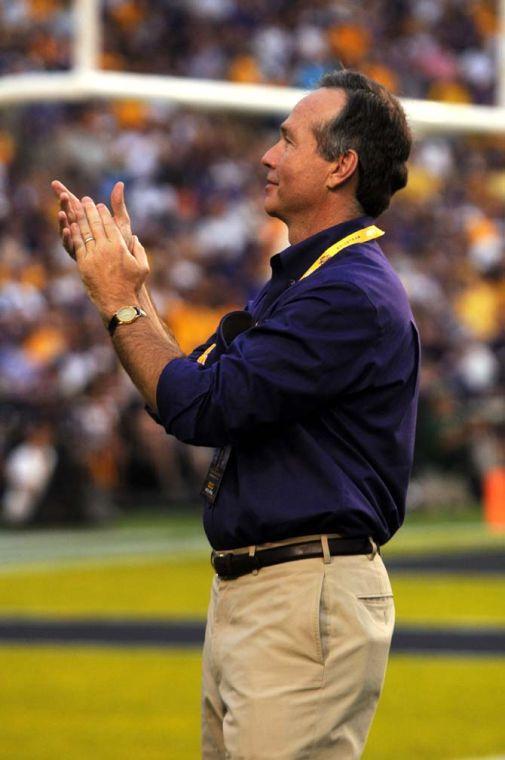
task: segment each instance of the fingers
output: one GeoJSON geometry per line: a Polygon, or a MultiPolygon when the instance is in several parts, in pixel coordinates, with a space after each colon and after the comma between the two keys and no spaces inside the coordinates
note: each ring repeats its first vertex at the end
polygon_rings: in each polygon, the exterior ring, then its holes
{"type": "Polygon", "coordinates": [[[64,184],[60,181],[58,180],[54,180],[51,182],[51,186],[56,196],[58,197],[60,196],[62,192],[68,192],[68,190],[64,184]]]}
{"type": "Polygon", "coordinates": [[[109,237],[103,223],[101,215],[92,199],[88,197],[82,197],[81,206],[85,219],[82,219],[78,212],[78,221],[81,231],[84,232],[83,225],[87,223],[89,232],[84,239],[90,234],[98,241],[109,237]]]}
{"type": "Polygon", "coordinates": [[[117,182],[114,186],[110,197],[112,210],[114,215],[114,219],[121,233],[130,252],[133,252],[133,242],[130,218],[126,206],[124,198],[124,182],[117,182]]]}
{"type": "Polygon", "coordinates": [[[51,186],[56,196],[60,199],[62,195],[66,195],[72,203],[77,201],[78,203],[79,200],[76,195],[73,194],[64,184],[57,180],[56,180],[51,183],[51,186]]]}
{"type": "MultiPolygon", "coordinates": [[[[115,235],[119,234],[109,212],[105,214],[99,212],[92,199],[86,196],[81,201],[58,180],[54,180],[51,184],[53,191],[60,201],[60,211],[58,215],[59,232],[65,249],[74,259],[77,253],[74,247],[75,231],[71,225],[77,224],[82,243],[87,251],[91,251],[97,239],[115,239],[115,235]]],[[[116,193],[119,189],[118,201],[122,196],[121,183],[116,183],[116,193]]]]}
{"type": "Polygon", "coordinates": [[[86,247],[80,227],[77,223],[72,223],[69,232],[73,249],[75,252],[76,260],[79,262],[85,256],[86,252],[86,247]]]}
{"type": "Polygon", "coordinates": [[[72,202],[71,198],[66,193],[60,194],[60,206],[62,210],[68,218],[70,222],[76,222],[76,204],[72,202]]]}
{"type": "Polygon", "coordinates": [[[111,193],[111,204],[114,215],[130,223],[129,215],[126,206],[124,196],[124,182],[117,182],[114,187],[111,193]]]}
{"type": "Polygon", "coordinates": [[[137,236],[133,236],[133,254],[136,259],[141,267],[145,269],[149,270],[149,265],[147,255],[145,249],[140,242],[137,236]]]}
{"type": "MultiPolygon", "coordinates": [[[[132,245],[132,249],[133,255],[137,263],[139,270],[142,274],[142,279],[143,285],[150,272],[150,268],[146,252],[136,236],[133,236],[132,245]]],[[[146,291],[147,298],[151,309],[153,308],[149,295],[146,291]]]]}
{"type": "MultiPolygon", "coordinates": [[[[97,242],[101,241],[104,237],[108,240],[119,244],[123,247],[125,244],[123,238],[109,210],[105,204],[100,204],[96,205],[89,196],[82,199],[82,207],[92,235],[94,236],[97,242]]],[[[79,223],[82,231],[81,220],[79,217],[79,223]]]]}
{"type": "Polygon", "coordinates": [[[67,216],[65,212],[61,211],[59,211],[57,215],[59,225],[59,229],[60,233],[61,234],[64,228],[69,226],[68,225],[67,216]]]}
{"type": "Polygon", "coordinates": [[[76,256],[76,253],[73,245],[71,232],[70,228],[65,228],[62,234],[62,242],[65,249],[70,256],[75,260],[76,256]]]}
{"type": "Polygon", "coordinates": [[[66,213],[62,211],[59,211],[57,217],[58,221],[59,231],[60,237],[63,237],[63,231],[68,228],[69,228],[69,224],[66,213]]]}
{"type": "Polygon", "coordinates": [[[66,213],[70,222],[75,222],[76,218],[75,214],[80,200],[72,193],[68,189],[63,183],[58,180],[54,180],[51,184],[53,191],[60,202],[61,209],[66,213]]]}
{"type": "MultiPolygon", "coordinates": [[[[99,225],[95,224],[97,232],[93,231],[90,225],[84,205],[79,202],[76,212],[77,223],[83,242],[87,246],[91,246],[85,250],[90,250],[97,238],[103,239],[105,235],[100,219],[99,221],[99,225]]],[[[71,224],[72,238],[74,240],[74,223],[71,224]]]]}
{"type": "MultiPolygon", "coordinates": [[[[63,241],[63,229],[68,228],[68,235],[66,235],[71,241],[70,228],[70,223],[76,221],[75,209],[79,202],[76,196],[72,194],[64,184],[58,180],[53,180],[51,184],[52,189],[59,201],[61,210],[58,215],[60,234],[63,241]]],[[[72,250],[67,250],[72,256],[72,250]]],[[[63,244],[67,247],[66,242],[63,244]]]]}
{"type": "Polygon", "coordinates": [[[75,259],[75,256],[70,229],[70,223],[65,212],[61,211],[58,214],[59,233],[64,248],[71,257],[75,259]]]}
{"type": "Polygon", "coordinates": [[[99,204],[96,208],[102,223],[105,234],[109,240],[118,243],[122,243],[124,246],[124,241],[120,231],[117,226],[108,208],[103,204],[99,204]]]}
{"type": "MultiPolygon", "coordinates": [[[[74,247],[74,242],[76,238],[74,225],[77,224],[80,236],[80,240],[86,251],[90,252],[95,249],[95,243],[101,242],[105,239],[121,244],[128,243],[122,229],[104,204],[95,205],[94,201],[88,196],[83,197],[81,201],[66,189],[60,181],[56,180],[51,183],[53,190],[60,200],[61,209],[58,214],[59,232],[64,245],[68,253],[72,256],[78,254],[74,247]]],[[[111,194],[115,207],[122,216],[123,224],[126,228],[132,252],[133,254],[133,244],[128,214],[124,202],[123,183],[116,183],[111,194]]],[[[142,248],[143,256],[147,262],[145,253],[142,248]]]]}
{"type": "Polygon", "coordinates": [[[64,211],[60,211],[57,216],[59,225],[59,230],[60,236],[64,236],[63,235],[65,229],[70,229],[70,222],[67,215],[64,211]]]}
{"type": "Polygon", "coordinates": [[[51,187],[56,197],[57,197],[59,200],[62,193],[69,193],[68,189],[65,186],[65,185],[58,180],[55,180],[51,182],[51,187]]]}

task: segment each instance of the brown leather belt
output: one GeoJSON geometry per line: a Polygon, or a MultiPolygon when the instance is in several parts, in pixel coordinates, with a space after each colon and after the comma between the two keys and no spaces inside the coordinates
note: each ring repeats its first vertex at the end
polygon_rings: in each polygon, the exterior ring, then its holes
{"type": "MultiPolygon", "coordinates": [[[[213,551],[211,555],[211,562],[218,575],[224,580],[231,580],[268,566],[296,560],[323,557],[324,555],[321,540],[316,540],[308,542],[258,550],[253,554],[213,551]]],[[[368,538],[328,538],[329,553],[334,556],[345,555],[373,554],[379,550],[368,538]]]]}

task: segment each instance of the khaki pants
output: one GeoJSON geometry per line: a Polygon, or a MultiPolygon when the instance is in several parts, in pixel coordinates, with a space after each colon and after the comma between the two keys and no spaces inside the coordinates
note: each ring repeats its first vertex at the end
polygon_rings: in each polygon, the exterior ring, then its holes
{"type": "Polygon", "coordinates": [[[269,567],[230,581],[214,578],[208,615],[203,661],[202,757],[206,760],[352,760],[361,757],[382,687],[394,624],[394,604],[388,576],[380,555],[333,556],[328,564],[321,558],[299,560],[269,567]]]}

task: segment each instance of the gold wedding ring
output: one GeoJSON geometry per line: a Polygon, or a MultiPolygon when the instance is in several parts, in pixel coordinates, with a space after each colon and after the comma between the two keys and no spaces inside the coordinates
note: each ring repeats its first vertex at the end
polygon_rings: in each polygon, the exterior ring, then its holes
{"type": "Polygon", "coordinates": [[[94,241],[95,240],[94,236],[88,236],[88,237],[84,239],[84,243],[86,244],[88,242],[92,240],[94,241]]]}

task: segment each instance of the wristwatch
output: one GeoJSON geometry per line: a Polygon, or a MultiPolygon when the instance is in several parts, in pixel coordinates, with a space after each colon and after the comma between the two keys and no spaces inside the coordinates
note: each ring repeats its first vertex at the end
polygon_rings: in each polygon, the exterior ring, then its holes
{"type": "Polygon", "coordinates": [[[108,330],[111,336],[113,335],[118,325],[126,324],[130,324],[137,320],[140,316],[147,316],[144,310],[136,306],[125,306],[117,310],[110,320],[108,326],[108,330]]]}

